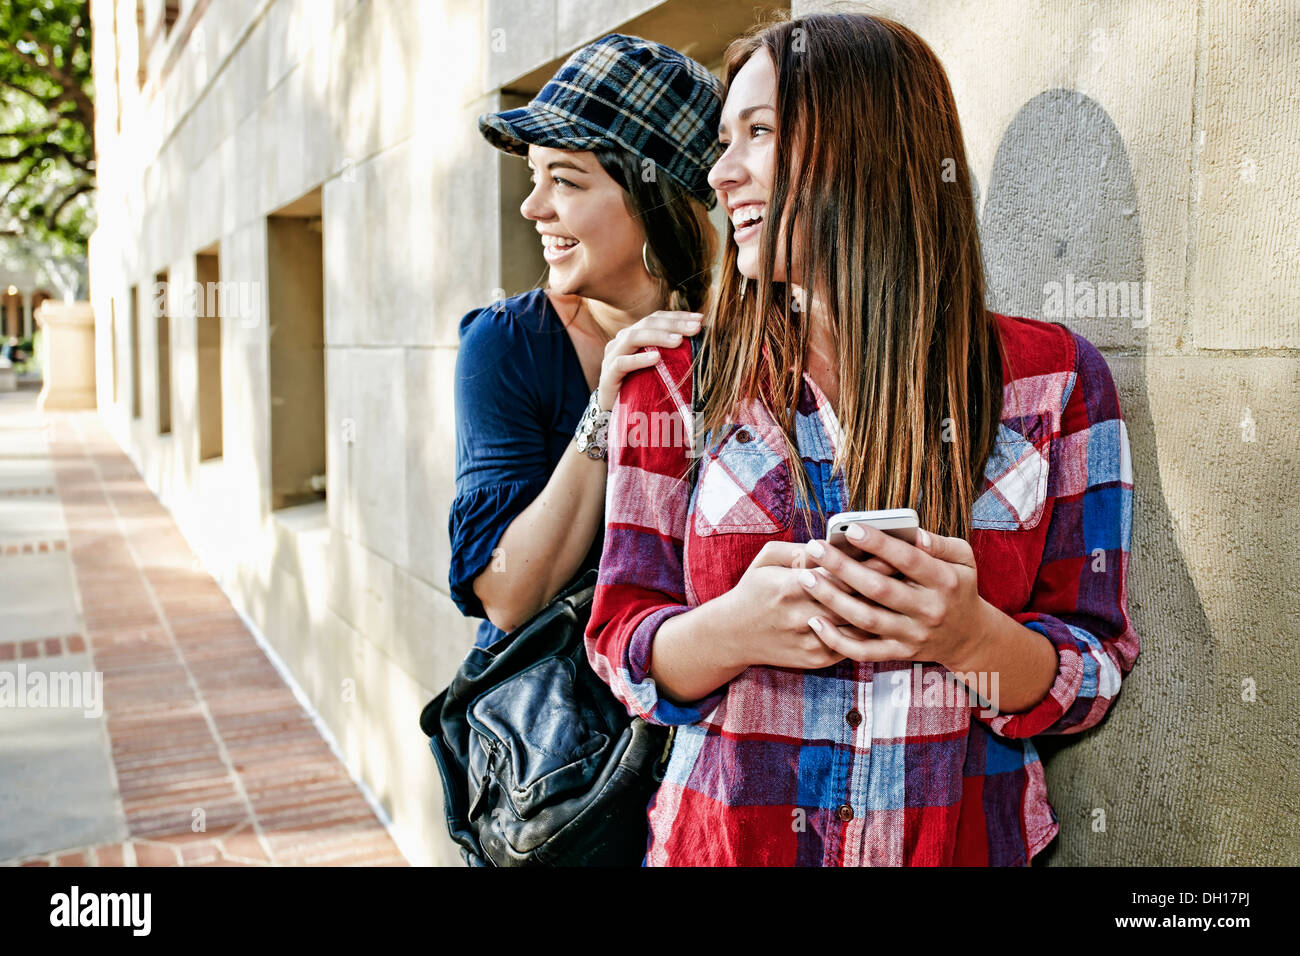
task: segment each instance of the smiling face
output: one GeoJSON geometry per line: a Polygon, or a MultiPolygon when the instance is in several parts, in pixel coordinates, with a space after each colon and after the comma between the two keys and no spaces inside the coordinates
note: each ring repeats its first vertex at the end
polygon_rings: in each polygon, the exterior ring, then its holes
{"type": "Polygon", "coordinates": [[[617,303],[638,293],[642,286],[653,284],[642,263],[642,245],[645,240],[644,231],[628,210],[625,191],[613,180],[590,151],[564,151],[532,144],[527,151],[534,188],[519,208],[524,217],[535,222],[542,241],[544,257],[550,267],[550,288],[559,294],[576,295],[617,303]]]}
{"type": "MultiPolygon", "coordinates": [[[[748,279],[759,279],[759,253],[763,231],[767,226],[767,204],[771,193],[775,169],[776,93],[776,75],[774,65],[766,49],[759,47],[736,74],[728,90],[719,129],[719,140],[726,150],[709,174],[709,181],[733,223],[733,239],[737,247],[737,269],[748,279]]],[[[784,242],[778,233],[773,282],[786,282],[784,242]]]]}

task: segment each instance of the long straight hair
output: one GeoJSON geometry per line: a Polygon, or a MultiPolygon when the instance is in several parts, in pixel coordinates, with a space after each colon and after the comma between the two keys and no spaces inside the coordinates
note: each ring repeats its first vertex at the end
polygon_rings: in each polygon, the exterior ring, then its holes
{"type": "Polygon", "coordinates": [[[765,48],[776,68],[775,170],[761,236],[759,280],[745,288],[729,223],[716,306],[698,362],[705,400],[696,421],[696,437],[725,423],[740,404],[759,400],[780,424],[801,501],[826,517],[811,488],[793,439],[810,328],[788,285],[772,281],[779,224],[785,221],[785,274],[822,296],[839,365],[839,440],[831,470],[844,478],[849,509],[912,507],[925,527],[943,535],[966,537],[985,462],[994,447],[1002,408],[1002,347],[995,320],[985,309],[984,273],[970,178],[954,98],[940,61],[915,33],[892,20],[860,14],[820,14],[768,23],[729,44],[725,57],[725,87],[754,53],[765,48]],[[794,278],[791,257],[798,240],[802,275],[794,278]]]}

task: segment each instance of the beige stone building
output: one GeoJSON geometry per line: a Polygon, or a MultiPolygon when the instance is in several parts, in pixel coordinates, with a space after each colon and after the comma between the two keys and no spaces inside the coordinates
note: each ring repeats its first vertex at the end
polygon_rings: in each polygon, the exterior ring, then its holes
{"type": "MultiPolygon", "coordinates": [[[[246,619],[267,642],[391,821],[393,834],[413,863],[459,863],[443,828],[437,771],[416,722],[421,706],[449,680],[475,632],[447,596],[447,516],[454,492],[453,376],[459,318],[468,310],[535,285],[544,268],[531,226],[517,213],[528,184],[523,163],[493,151],[476,132],[478,114],[524,103],[572,50],[613,30],[663,41],[718,69],[726,43],[751,23],[753,3],[621,0],[94,0],[100,224],[90,256],[99,408],[109,427],[246,619]]],[[[1136,488],[1129,599],[1143,651],[1114,711],[1097,731],[1041,747],[1061,828],[1048,863],[1300,863],[1297,799],[1297,468],[1300,251],[1300,18],[1287,0],[1127,3],[901,0],[854,7],[900,18],[929,41],[949,69],[978,183],[992,307],[1065,322],[1102,348],[1115,375],[1131,434],[1136,488]],[[1092,283],[1091,311],[1072,293],[1092,283]]]]}

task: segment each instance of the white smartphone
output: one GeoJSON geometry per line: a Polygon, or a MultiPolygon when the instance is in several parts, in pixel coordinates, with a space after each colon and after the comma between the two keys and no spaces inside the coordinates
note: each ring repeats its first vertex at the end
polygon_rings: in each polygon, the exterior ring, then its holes
{"type": "Polygon", "coordinates": [[[918,514],[912,509],[902,508],[871,511],[843,512],[833,515],[827,524],[827,539],[831,544],[841,547],[848,545],[858,547],[852,540],[845,536],[851,524],[864,524],[872,526],[912,544],[916,544],[916,533],[919,526],[918,514]]]}

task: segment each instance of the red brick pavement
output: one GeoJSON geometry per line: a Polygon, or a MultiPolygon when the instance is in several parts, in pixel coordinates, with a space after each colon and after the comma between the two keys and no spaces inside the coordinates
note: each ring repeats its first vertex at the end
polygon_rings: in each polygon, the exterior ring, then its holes
{"type": "Polygon", "coordinates": [[[16,862],[23,866],[96,866],[405,865],[405,861],[376,815],[213,580],[202,571],[171,518],[94,415],[55,415],[51,448],[86,632],[0,645],[0,661],[89,651],[104,677],[105,715],[120,797],[131,838],[122,843],[66,850],[16,862]]]}

